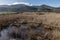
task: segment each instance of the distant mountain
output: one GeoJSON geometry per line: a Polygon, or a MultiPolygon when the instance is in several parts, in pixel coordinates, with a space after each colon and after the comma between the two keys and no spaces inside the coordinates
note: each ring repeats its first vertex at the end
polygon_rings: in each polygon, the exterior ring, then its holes
{"type": "Polygon", "coordinates": [[[55,7],[53,7],[46,5],[43,5],[39,6],[35,6],[38,10],[39,11],[48,11],[49,12],[54,11],[55,7]]]}
{"type": "Polygon", "coordinates": [[[53,7],[46,5],[35,6],[31,6],[23,4],[18,4],[14,5],[0,5],[0,12],[28,12],[37,11],[41,11],[46,12],[44,11],[53,12],[60,12],[60,7],[56,8],[58,7],[53,7]]]}
{"type": "Polygon", "coordinates": [[[0,5],[0,12],[21,12],[32,11],[37,11],[37,8],[30,6],[22,4],[18,4],[16,5],[0,5]]]}

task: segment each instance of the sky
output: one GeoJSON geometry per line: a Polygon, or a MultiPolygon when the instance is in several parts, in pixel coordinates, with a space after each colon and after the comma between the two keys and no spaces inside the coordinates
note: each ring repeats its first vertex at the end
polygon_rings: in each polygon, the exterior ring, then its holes
{"type": "Polygon", "coordinates": [[[50,6],[59,7],[60,7],[60,0],[0,0],[0,5],[5,5],[9,4],[7,5],[17,4],[21,4],[34,5],[40,5],[45,4],[50,6]]]}

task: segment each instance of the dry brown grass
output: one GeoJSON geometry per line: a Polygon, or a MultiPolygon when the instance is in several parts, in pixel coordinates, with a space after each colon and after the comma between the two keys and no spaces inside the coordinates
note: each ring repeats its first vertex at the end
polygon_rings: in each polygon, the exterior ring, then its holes
{"type": "Polygon", "coordinates": [[[51,13],[47,12],[44,13],[44,12],[41,12],[41,13],[43,13],[42,15],[39,14],[40,12],[24,12],[23,14],[14,14],[14,15],[0,15],[0,27],[8,27],[10,24],[14,22],[17,21],[17,23],[20,23],[20,24],[27,24],[27,26],[29,26],[30,28],[35,28],[36,29],[37,27],[42,27],[44,32],[43,33],[40,33],[40,34],[36,32],[31,31],[29,34],[30,34],[29,36],[30,36],[30,38],[32,37],[32,39],[29,39],[29,40],[60,40],[60,14],[59,13],[56,14],[56,13],[53,13],[51,12],[51,13]],[[40,35],[40,34],[42,34],[40,35]],[[33,35],[33,36],[32,36],[33,35]],[[38,35],[38,36],[37,36],[38,35]],[[41,36],[42,35],[42,36],[41,36]]]}

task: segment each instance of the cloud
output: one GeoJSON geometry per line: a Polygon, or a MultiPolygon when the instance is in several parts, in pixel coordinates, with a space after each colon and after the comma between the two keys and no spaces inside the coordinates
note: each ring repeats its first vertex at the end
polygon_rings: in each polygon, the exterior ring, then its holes
{"type": "Polygon", "coordinates": [[[15,2],[13,3],[4,3],[0,4],[1,5],[13,5],[20,4],[24,4],[30,6],[32,6],[32,4],[24,2],[15,2]]]}
{"type": "Polygon", "coordinates": [[[24,4],[30,6],[32,6],[32,4],[24,2],[15,2],[11,4],[7,4],[9,5],[13,5],[20,4],[24,4]]]}

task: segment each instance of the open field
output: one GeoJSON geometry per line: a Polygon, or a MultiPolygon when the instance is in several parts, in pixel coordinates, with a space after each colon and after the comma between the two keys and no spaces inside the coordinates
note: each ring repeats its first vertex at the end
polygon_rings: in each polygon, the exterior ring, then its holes
{"type": "Polygon", "coordinates": [[[5,15],[0,15],[0,28],[1,29],[0,32],[1,30],[0,34],[1,32],[0,40],[6,39],[7,40],[60,40],[60,14],[59,13],[47,12],[25,12],[21,14],[5,15]]]}

